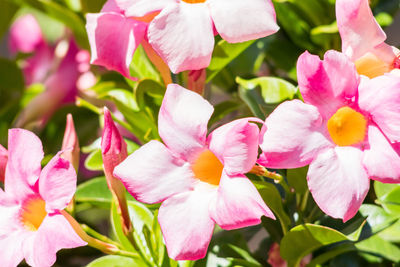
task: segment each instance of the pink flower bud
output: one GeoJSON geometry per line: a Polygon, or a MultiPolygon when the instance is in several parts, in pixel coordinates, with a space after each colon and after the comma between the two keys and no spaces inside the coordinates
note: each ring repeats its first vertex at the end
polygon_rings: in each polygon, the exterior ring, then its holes
{"type": "Polygon", "coordinates": [[[79,141],[75,130],[73,118],[71,114],[68,114],[67,117],[66,129],[65,130],[62,146],[62,150],[64,151],[62,156],[63,158],[68,160],[74,167],[77,171],[79,167],[80,153],[79,141]]]}

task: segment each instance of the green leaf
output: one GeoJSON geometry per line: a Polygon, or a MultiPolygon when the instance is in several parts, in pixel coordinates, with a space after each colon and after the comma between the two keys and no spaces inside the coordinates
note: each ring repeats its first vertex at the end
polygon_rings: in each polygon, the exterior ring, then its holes
{"type": "Polygon", "coordinates": [[[397,222],[385,229],[378,233],[379,237],[380,237],[385,240],[391,242],[400,243],[400,220],[397,221],[397,222]]]}
{"type": "MultiPolygon", "coordinates": [[[[142,46],[139,46],[136,50],[133,57],[132,62],[130,66],[130,72],[133,77],[136,77],[140,79],[140,80],[145,79],[150,79],[160,83],[162,83],[162,79],[158,71],[151,62],[142,46]]],[[[128,79],[128,84],[129,82],[132,86],[132,81],[128,79]]]]}
{"type": "Polygon", "coordinates": [[[0,4],[0,40],[7,31],[13,18],[17,11],[19,7],[15,4],[11,2],[3,1],[1,1],[0,4]]]}
{"type": "Polygon", "coordinates": [[[284,100],[293,99],[298,91],[296,87],[290,83],[282,79],[274,77],[261,77],[248,80],[243,79],[237,76],[236,81],[243,89],[248,90],[254,90],[260,88],[262,97],[265,103],[270,104],[275,104],[283,102],[284,100]]]}
{"type": "Polygon", "coordinates": [[[120,256],[114,255],[109,255],[97,259],[87,265],[87,267],[141,267],[145,266],[145,263],[141,260],[139,259],[120,256]]]}
{"type": "Polygon", "coordinates": [[[288,169],[287,171],[287,175],[288,183],[295,189],[296,193],[303,194],[307,192],[308,188],[307,181],[306,179],[308,170],[308,166],[304,167],[295,169],[288,169]]]}
{"type": "Polygon", "coordinates": [[[394,262],[400,262],[400,248],[376,235],[373,236],[354,245],[358,248],[358,250],[369,253],[373,254],[375,256],[379,255],[381,257],[385,258],[394,262]]]}
{"type": "Polygon", "coordinates": [[[106,1],[107,0],[80,0],[81,8],[82,6],[82,11],[85,13],[99,13],[102,8],[106,1]]]}
{"type": "Polygon", "coordinates": [[[343,241],[347,241],[348,239],[345,235],[334,229],[327,227],[318,225],[308,224],[304,224],[292,228],[288,234],[284,236],[280,244],[281,250],[280,250],[282,258],[287,260],[292,263],[296,264],[300,262],[302,258],[317,249],[327,245],[343,241]]]}
{"type": "Polygon", "coordinates": [[[379,232],[393,224],[396,220],[397,218],[390,214],[385,211],[385,210],[378,206],[370,204],[364,204],[360,207],[359,211],[360,213],[363,217],[367,217],[367,225],[366,223],[367,228],[363,231],[367,231],[367,233],[362,233],[363,236],[367,235],[369,236],[379,232]]]}
{"type": "Polygon", "coordinates": [[[75,196],[75,200],[78,202],[87,202],[101,204],[107,203],[109,205],[110,201],[111,203],[112,195],[110,191],[109,191],[105,177],[97,177],[99,178],[94,178],[77,186],[77,190],[75,196]]]}
{"type": "Polygon", "coordinates": [[[400,187],[398,187],[388,193],[382,197],[381,197],[379,202],[381,203],[384,209],[390,213],[400,216],[400,187]]]}
{"type": "Polygon", "coordinates": [[[255,40],[239,43],[231,44],[221,39],[215,47],[210,64],[207,69],[207,78],[206,82],[209,82],[222,70],[231,62],[251,45],[255,42],[255,40]]]}
{"type": "Polygon", "coordinates": [[[102,171],[103,169],[103,165],[102,154],[100,149],[99,149],[92,152],[91,152],[85,161],[85,166],[88,170],[95,171],[102,171]]]}
{"type": "Polygon", "coordinates": [[[267,205],[274,213],[278,218],[281,224],[283,229],[287,229],[290,224],[290,220],[288,216],[284,210],[282,203],[282,199],[280,194],[274,184],[266,182],[260,181],[252,181],[253,183],[256,187],[264,201],[267,205]]]}
{"type": "Polygon", "coordinates": [[[23,75],[21,71],[15,62],[2,58],[0,58],[0,114],[7,111],[10,108],[17,104],[22,96],[25,85],[24,84],[24,80],[23,75]]]}
{"type": "Polygon", "coordinates": [[[374,187],[375,193],[379,199],[380,199],[389,193],[397,188],[400,188],[400,185],[398,184],[393,184],[383,183],[376,181],[374,181],[374,187]]]}

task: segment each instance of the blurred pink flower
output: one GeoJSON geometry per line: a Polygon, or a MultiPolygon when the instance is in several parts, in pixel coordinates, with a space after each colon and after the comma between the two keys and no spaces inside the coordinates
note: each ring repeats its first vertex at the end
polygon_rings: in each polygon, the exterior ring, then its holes
{"type": "Polygon", "coordinates": [[[57,251],[64,248],[73,248],[86,245],[75,232],[66,219],[60,213],[68,204],[76,191],[76,174],[72,166],[68,161],[61,158],[58,153],[41,171],[41,162],[43,158],[42,144],[38,138],[31,132],[21,129],[10,129],[9,134],[9,139],[8,143],[9,155],[4,187],[6,191],[0,190],[0,209],[2,215],[0,221],[0,238],[2,266],[7,267],[17,266],[24,258],[30,266],[51,266],[55,263],[57,251]]]}
{"type": "Polygon", "coordinates": [[[44,84],[46,91],[35,97],[25,108],[20,115],[16,124],[19,128],[39,119],[43,125],[56,110],[65,104],[74,103],[79,90],[88,89],[96,83],[96,78],[90,71],[90,66],[89,62],[90,56],[89,52],[84,50],[80,50],[73,39],[67,40],[61,40],[54,45],[48,44],[43,38],[40,27],[35,18],[31,15],[26,15],[17,19],[12,26],[10,30],[9,42],[10,50],[14,52],[33,53],[23,63],[23,71],[26,85],[29,86],[35,83],[40,83],[44,84]]]}
{"type": "Polygon", "coordinates": [[[323,61],[307,52],[300,56],[297,67],[300,90],[304,99],[304,103],[299,100],[288,101],[280,105],[266,120],[266,131],[260,146],[263,151],[258,163],[271,168],[296,168],[310,164],[307,180],[310,191],[319,207],[330,216],[347,221],[356,214],[369,189],[369,178],[388,183],[400,183],[400,158],[392,143],[400,141],[400,78],[389,73],[372,79],[357,75],[355,66],[344,54],[328,50],[323,61]]]}
{"type": "Polygon", "coordinates": [[[207,124],[213,112],[213,107],[199,95],[178,85],[170,84],[167,89],[159,114],[159,133],[164,144],[158,141],[151,141],[136,151],[114,169],[114,175],[122,180],[128,191],[138,200],[145,203],[162,203],[158,218],[170,257],[177,260],[197,260],[205,256],[216,223],[226,230],[230,230],[257,224],[261,222],[261,216],[276,218],[263,201],[255,187],[244,174],[250,171],[257,161],[259,128],[249,121],[260,121],[255,118],[239,119],[218,128],[207,137],[207,124]]]}
{"type": "Polygon", "coordinates": [[[386,35],[375,19],[369,5],[369,0],[336,0],[336,13],[338,26],[342,41],[342,51],[354,61],[358,72],[363,75],[372,78],[379,76],[391,71],[395,68],[399,68],[400,62],[398,58],[400,51],[396,48],[385,43],[386,35]]]}
{"type": "Polygon", "coordinates": [[[8,152],[1,144],[0,147],[0,181],[4,183],[5,171],[8,159],[8,152]]]}

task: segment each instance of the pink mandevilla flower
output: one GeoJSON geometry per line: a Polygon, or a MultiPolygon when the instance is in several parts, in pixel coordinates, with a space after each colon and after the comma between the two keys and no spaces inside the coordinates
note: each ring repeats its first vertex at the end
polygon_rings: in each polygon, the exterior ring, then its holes
{"type": "Polygon", "coordinates": [[[323,61],[307,52],[300,56],[297,66],[299,85],[304,101],[296,100],[283,103],[266,119],[266,131],[260,146],[263,152],[258,163],[271,168],[296,168],[310,164],[307,180],[310,191],[318,205],[324,212],[335,218],[342,218],[345,222],[354,216],[362,203],[369,189],[369,178],[383,182],[392,183],[400,183],[400,158],[392,144],[400,140],[400,78],[392,74],[388,74],[372,79],[357,75],[355,66],[344,54],[328,50],[323,61]]]}
{"type": "Polygon", "coordinates": [[[254,118],[239,119],[218,128],[207,137],[207,124],[213,112],[213,107],[199,95],[178,85],[170,84],[167,89],[159,114],[159,133],[164,143],[157,141],[151,141],[136,151],[114,169],[114,175],[122,181],[128,190],[137,200],[147,203],[156,203],[163,202],[159,210],[158,218],[170,257],[177,260],[195,260],[205,256],[213,231],[215,223],[227,230],[258,224],[262,215],[275,219],[273,214],[263,201],[255,187],[244,174],[250,171],[256,162],[258,151],[259,128],[249,121],[259,121],[254,118]]]}
{"type": "Polygon", "coordinates": [[[336,14],[338,26],[342,41],[342,51],[347,55],[355,62],[358,73],[366,76],[372,78],[382,75],[400,67],[400,50],[385,43],[386,35],[375,19],[369,5],[369,0],[336,0],[336,14]]]}
{"type": "Polygon", "coordinates": [[[273,5],[270,0],[249,0],[245,1],[239,0],[110,0],[108,6],[103,9],[102,13],[88,16],[88,32],[91,43],[94,63],[104,65],[117,70],[127,76],[129,75],[128,69],[134,50],[147,31],[146,37],[154,49],[169,66],[172,72],[176,73],[186,70],[197,70],[209,66],[214,46],[214,34],[218,33],[222,38],[231,43],[242,42],[267,36],[276,32],[279,28],[276,23],[276,17],[273,5]],[[140,24],[139,20],[147,22],[140,24]]]}
{"type": "Polygon", "coordinates": [[[1,212],[0,225],[1,265],[5,267],[13,267],[18,265],[24,258],[30,266],[50,266],[54,264],[57,251],[64,248],[74,248],[86,244],[75,232],[64,216],[60,213],[68,204],[75,192],[76,186],[76,174],[72,166],[68,161],[61,158],[58,153],[41,171],[41,162],[43,158],[42,144],[36,135],[23,129],[10,129],[9,133],[8,150],[8,160],[4,186],[5,190],[0,190],[0,208],[1,212]]]}

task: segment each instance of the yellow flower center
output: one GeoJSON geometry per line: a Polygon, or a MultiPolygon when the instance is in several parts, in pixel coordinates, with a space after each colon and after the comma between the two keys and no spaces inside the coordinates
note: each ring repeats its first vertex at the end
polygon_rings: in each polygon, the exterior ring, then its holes
{"type": "Polygon", "coordinates": [[[32,231],[37,231],[47,214],[46,210],[45,209],[45,201],[39,197],[35,197],[26,201],[22,206],[21,221],[27,230],[32,231]]]}
{"type": "Polygon", "coordinates": [[[364,116],[360,113],[349,107],[343,107],[338,109],[336,113],[328,120],[327,125],[328,130],[333,142],[339,146],[348,146],[353,145],[359,143],[363,141],[365,137],[367,125],[367,121],[364,116]]]}
{"type": "Polygon", "coordinates": [[[372,79],[373,78],[377,77],[389,72],[393,69],[393,66],[385,62],[372,53],[367,53],[356,61],[355,63],[357,71],[360,75],[364,75],[372,79]]]}
{"type": "Polygon", "coordinates": [[[207,149],[200,153],[196,159],[191,166],[193,172],[196,178],[203,182],[218,186],[219,185],[223,169],[223,165],[220,160],[216,157],[214,153],[207,149]]]}
{"type": "Polygon", "coordinates": [[[206,2],[206,0],[181,0],[184,2],[192,4],[201,3],[206,2]]]}

